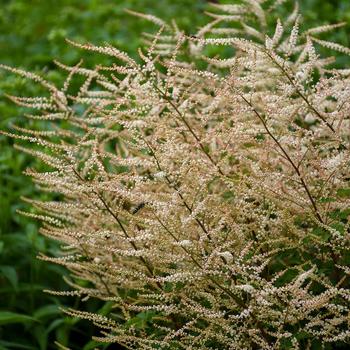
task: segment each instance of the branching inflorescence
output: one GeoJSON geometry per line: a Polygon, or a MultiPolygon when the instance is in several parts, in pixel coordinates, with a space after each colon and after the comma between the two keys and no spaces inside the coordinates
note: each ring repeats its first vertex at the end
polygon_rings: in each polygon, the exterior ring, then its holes
{"type": "Polygon", "coordinates": [[[39,111],[28,118],[45,120],[47,131],[18,128],[17,132],[6,134],[37,146],[18,148],[42,160],[51,169],[46,172],[26,170],[42,191],[54,193],[59,200],[49,201],[28,200],[37,212],[25,214],[42,220],[42,234],[62,242],[62,256],[40,258],[66,266],[72,272],[68,282],[74,291],[53,293],[100,299],[110,302],[110,313],[104,316],[73,310],[65,310],[70,315],[89,319],[102,329],[97,341],[121,344],[129,349],[302,349],[349,343],[349,246],[350,184],[349,161],[350,69],[331,69],[332,58],[321,58],[314,47],[320,45],[349,55],[350,49],[319,39],[318,35],[338,27],[329,25],[300,32],[301,20],[297,6],[288,18],[276,21],[275,33],[268,33],[267,19],[275,18],[283,1],[246,0],[237,5],[213,5],[212,21],[191,37],[154,17],[132,13],[155,22],[161,28],[156,35],[145,34],[146,48],[139,51],[140,60],[135,60],[114,47],[70,42],[75,47],[111,56],[113,62],[109,67],[82,68],[82,61],[72,68],[56,62],[68,75],[63,88],[57,88],[42,78],[15,68],[1,67],[42,84],[48,92],[46,97],[10,97],[15,103],[39,111]],[[84,78],[83,84],[76,90],[72,86],[75,77],[84,78]],[[221,46],[227,46],[233,53],[219,57],[221,46]],[[218,56],[207,57],[207,48],[214,46],[218,56]]]}

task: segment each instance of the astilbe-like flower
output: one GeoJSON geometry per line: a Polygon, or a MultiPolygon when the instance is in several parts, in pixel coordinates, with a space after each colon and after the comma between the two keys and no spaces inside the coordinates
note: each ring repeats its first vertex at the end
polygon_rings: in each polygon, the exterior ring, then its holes
{"type": "Polygon", "coordinates": [[[6,133],[11,136],[40,146],[20,149],[38,158],[51,168],[48,172],[26,171],[42,191],[57,194],[59,199],[51,202],[26,199],[37,209],[36,213],[23,213],[42,220],[41,233],[63,243],[61,257],[40,257],[67,267],[72,273],[67,282],[75,291],[51,293],[101,299],[110,302],[110,311],[107,317],[71,309],[65,311],[70,315],[88,319],[101,328],[101,334],[94,338],[102,342],[117,343],[131,349],[267,349],[288,348],[301,349],[333,343],[342,344],[349,341],[349,217],[349,119],[350,71],[326,68],[333,60],[318,57],[314,42],[347,53],[349,49],[312,37],[336,26],[324,26],[299,34],[301,19],[297,10],[285,21],[277,20],[276,31],[269,36],[265,16],[285,1],[278,1],[266,9],[266,1],[250,0],[237,5],[213,5],[227,14],[212,15],[215,19],[191,38],[153,17],[146,17],[162,26],[155,36],[147,36],[148,51],[140,51],[140,62],[111,46],[84,45],[71,42],[73,46],[111,56],[114,63],[108,67],[82,68],[82,61],[72,68],[56,63],[69,73],[62,90],[35,75],[9,67],[4,68],[40,83],[48,90],[48,97],[33,98],[11,97],[17,104],[35,109],[40,113],[27,117],[45,120],[49,132],[17,128],[20,133],[6,133]],[[227,45],[234,49],[233,57],[204,57],[208,45],[227,45]],[[71,80],[81,75],[85,80],[78,91],[71,93],[71,80]],[[241,27],[230,30],[223,22],[240,21],[241,27]],[[199,59],[207,63],[206,71],[195,67],[199,59]],[[83,288],[76,280],[88,281],[83,288]]]}

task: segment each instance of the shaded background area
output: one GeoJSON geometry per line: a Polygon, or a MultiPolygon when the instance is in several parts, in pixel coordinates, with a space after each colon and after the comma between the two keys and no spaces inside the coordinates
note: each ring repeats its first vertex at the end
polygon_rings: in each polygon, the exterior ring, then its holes
{"type": "MultiPolygon", "coordinates": [[[[29,179],[21,173],[27,167],[41,167],[29,157],[19,153],[12,148],[12,140],[0,135],[0,349],[56,349],[55,340],[74,349],[93,349],[95,344],[89,341],[92,335],[98,332],[90,323],[65,317],[60,310],[61,306],[77,307],[91,311],[106,312],[108,306],[96,301],[90,301],[82,305],[73,298],[56,297],[43,293],[43,289],[63,290],[67,288],[62,278],[66,273],[63,268],[37,260],[36,255],[40,252],[51,255],[57,251],[57,243],[38,235],[38,226],[36,222],[18,215],[15,210],[27,208],[19,197],[35,197],[39,196],[29,179]]],[[[206,16],[202,14],[207,8],[207,1],[202,0],[25,0],[0,1],[0,63],[19,67],[44,74],[53,82],[60,83],[63,77],[61,72],[56,70],[53,59],[58,59],[67,64],[75,64],[81,58],[87,60],[88,64],[107,63],[101,55],[92,55],[71,47],[65,42],[65,38],[93,43],[99,45],[107,42],[131,53],[135,53],[140,44],[140,34],[144,31],[151,31],[155,29],[153,25],[145,21],[137,19],[125,13],[122,9],[127,8],[146,13],[154,14],[166,20],[175,18],[180,28],[190,33],[194,33],[200,24],[206,23],[206,16]]],[[[345,21],[349,23],[347,27],[332,34],[330,39],[349,46],[350,21],[350,0],[301,0],[301,6],[307,26],[345,21]]],[[[19,77],[0,71],[0,129],[7,130],[11,127],[11,123],[23,124],[22,110],[7,101],[4,94],[37,94],[37,87],[19,77]]],[[[341,64],[350,65],[343,57],[339,57],[341,64]]],[[[107,349],[119,349],[114,344],[107,349]]],[[[222,3],[235,3],[232,1],[222,1],[222,3]]]]}

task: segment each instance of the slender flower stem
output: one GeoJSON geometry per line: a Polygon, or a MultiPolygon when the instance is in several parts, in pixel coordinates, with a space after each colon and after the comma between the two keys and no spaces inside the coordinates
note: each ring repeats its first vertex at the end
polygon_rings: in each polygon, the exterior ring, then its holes
{"type": "Polygon", "coordinates": [[[315,201],[311,194],[310,190],[301,173],[298,166],[296,165],[287,152],[278,140],[273,134],[268,127],[264,119],[261,115],[252,104],[249,100],[247,100],[243,94],[237,91],[236,91],[244,101],[252,110],[257,117],[258,117],[266,131],[281,151],[292,167],[299,178],[302,186],[304,189],[309,199],[314,210],[316,216],[319,221],[323,224],[324,222],[320,214],[315,201]]]}

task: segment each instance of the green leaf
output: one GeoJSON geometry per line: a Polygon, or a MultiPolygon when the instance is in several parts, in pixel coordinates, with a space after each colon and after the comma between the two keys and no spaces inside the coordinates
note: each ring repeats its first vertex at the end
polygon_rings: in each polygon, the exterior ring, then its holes
{"type": "Polygon", "coordinates": [[[103,307],[98,310],[98,314],[105,316],[107,316],[111,311],[113,307],[114,303],[115,302],[109,301],[107,302],[103,305],[103,307]]]}
{"type": "Polygon", "coordinates": [[[330,235],[330,233],[326,230],[325,229],[320,227],[317,227],[313,229],[312,233],[320,238],[324,241],[327,241],[329,239],[330,235]]]}
{"type": "Polygon", "coordinates": [[[264,141],[265,139],[265,135],[261,133],[260,133],[258,134],[257,134],[255,138],[256,138],[257,141],[264,141]]]}
{"type": "Polygon", "coordinates": [[[104,346],[101,348],[105,349],[108,344],[107,345],[102,343],[97,342],[93,340],[89,341],[83,348],[83,350],[90,350],[97,349],[97,346],[104,346]]]}
{"type": "Polygon", "coordinates": [[[17,291],[18,287],[18,278],[17,273],[15,268],[11,266],[0,266],[0,270],[2,275],[10,282],[14,290],[17,291]]]}
{"type": "Polygon", "coordinates": [[[153,317],[154,317],[158,314],[156,312],[152,311],[145,311],[147,312],[142,312],[138,314],[134,317],[127,321],[126,326],[127,328],[132,326],[138,329],[142,329],[146,327],[147,323],[151,321],[153,317]]]}
{"type": "Polygon", "coordinates": [[[0,325],[18,323],[27,323],[38,322],[35,318],[25,315],[22,314],[5,311],[0,311],[0,325]]]}
{"type": "Polygon", "coordinates": [[[44,350],[47,348],[48,338],[48,334],[44,327],[40,325],[34,328],[33,333],[40,347],[40,350],[44,350]]]}
{"type": "Polygon", "coordinates": [[[335,202],[336,200],[335,198],[327,197],[323,197],[319,199],[320,203],[324,203],[335,202]]]}
{"type": "Polygon", "coordinates": [[[280,287],[293,281],[298,274],[298,271],[295,269],[291,268],[284,272],[282,276],[281,276],[276,280],[275,285],[276,287],[280,287]]]}
{"type": "Polygon", "coordinates": [[[291,349],[293,344],[292,345],[291,339],[287,338],[282,338],[280,342],[280,349],[291,349]]]}
{"type": "Polygon", "coordinates": [[[57,341],[63,345],[63,346],[67,346],[68,344],[71,327],[69,327],[65,324],[64,326],[56,329],[56,335],[57,341]]]}
{"type": "Polygon", "coordinates": [[[350,198],[350,188],[342,188],[337,190],[337,195],[342,198],[350,198]]]}
{"type": "Polygon", "coordinates": [[[298,332],[295,336],[297,340],[301,340],[306,339],[310,337],[310,334],[307,332],[303,330],[302,330],[298,332]]]}
{"type": "Polygon", "coordinates": [[[345,226],[341,223],[335,223],[330,226],[337,231],[342,234],[344,234],[344,232],[345,226]]]}
{"type": "Polygon", "coordinates": [[[53,316],[59,314],[61,314],[61,312],[58,305],[54,304],[50,304],[52,305],[47,305],[40,308],[35,311],[33,315],[34,318],[39,319],[48,317],[53,316]]]}
{"type": "Polygon", "coordinates": [[[329,212],[329,217],[330,217],[335,220],[346,220],[350,215],[350,208],[344,210],[336,209],[330,213],[329,212]]]}
{"type": "Polygon", "coordinates": [[[46,332],[49,333],[56,328],[62,325],[63,323],[64,325],[64,319],[56,319],[52,322],[51,322],[49,326],[47,327],[46,332]]]}
{"type": "Polygon", "coordinates": [[[11,342],[0,340],[0,350],[8,350],[13,349],[20,350],[18,349],[31,350],[38,350],[37,347],[35,347],[28,345],[23,344],[11,341],[11,342]]]}

